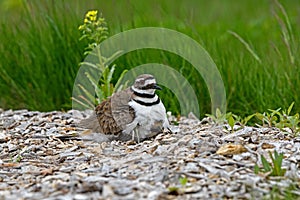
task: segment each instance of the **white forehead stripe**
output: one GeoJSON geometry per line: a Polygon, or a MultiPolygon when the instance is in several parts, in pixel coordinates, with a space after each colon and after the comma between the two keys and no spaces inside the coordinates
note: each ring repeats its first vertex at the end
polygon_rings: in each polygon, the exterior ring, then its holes
{"type": "Polygon", "coordinates": [[[149,79],[148,81],[147,79],[144,85],[148,85],[155,84],[156,83],[155,79],[149,79]]]}

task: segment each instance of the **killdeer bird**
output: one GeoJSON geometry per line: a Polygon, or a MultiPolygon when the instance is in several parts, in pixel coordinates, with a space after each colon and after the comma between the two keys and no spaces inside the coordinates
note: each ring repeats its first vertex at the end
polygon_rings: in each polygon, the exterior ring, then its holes
{"type": "Polygon", "coordinates": [[[161,88],[157,85],[154,77],[149,74],[142,74],[136,78],[134,84],[130,87],[114,94],[106,100],[99,104],[96,108],[92,116],[81,121],[80,124],[82,127],[90,129],[94,133],[93,138],[97,140],[95,137],[102,137],[98,134],[104,134],[110,139],[117,139],[123,141],[134,140],[138,142],[147,138],[153,137],[164,130],[169,130],[169,123],[166,114],[166,110],[160,98],[155,94],[155,90],[160,90],[161,88]]]}

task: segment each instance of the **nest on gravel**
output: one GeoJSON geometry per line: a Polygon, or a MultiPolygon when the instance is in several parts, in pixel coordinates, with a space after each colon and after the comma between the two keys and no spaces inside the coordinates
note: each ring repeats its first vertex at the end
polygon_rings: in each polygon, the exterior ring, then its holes
{"type": "Polygon", "coordinates": [[[77,134],[83,130],[76,128],[76,124],[90,113],[73,110],[66,112],[42,112],[22,110],[14,111],[10,110],[6,111],[0,110],[0,199],[144,199],[252,199],[269,198],[275,187],[279,195],[283,196],[287,188],[293,188],[291,191],[293,196],[300,196],[300,136],[292,137],[276,128],[236,127],[236,131],[228,132],[228,125],[215,125],[209,117],[200,121],[194,118],[181,118],[178,122],[178,132],[171,134],[160,134],[153,138],[137,144],[135,143],[115,141],[99,143],[92,141],[83,141],[77,134]],[[282,167],[286,169],[285,175],[281,177],[272,177],[262,173],[254,174],[254,167],[256,163],[261,164],[261,154],[270,161],[268,152],[276,151],[284,155],[282,167]]]}

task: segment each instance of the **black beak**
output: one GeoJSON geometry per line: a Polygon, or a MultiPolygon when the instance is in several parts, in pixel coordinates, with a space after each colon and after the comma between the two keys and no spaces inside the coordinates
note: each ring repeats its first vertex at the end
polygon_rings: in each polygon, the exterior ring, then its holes
{"type": "Polygon", "coordinates": [[[153,88],[153,89],[162,90],[162,88],[156,84],[155,84],[153,88]]]}

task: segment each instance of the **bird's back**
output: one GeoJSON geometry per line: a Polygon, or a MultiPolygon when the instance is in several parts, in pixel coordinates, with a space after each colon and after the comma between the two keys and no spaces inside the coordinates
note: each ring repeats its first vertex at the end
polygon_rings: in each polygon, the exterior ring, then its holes
{"type": "Polygon", "coordinates": [[[128,104],[131,98],[132,93],[129,88],[127,89],[116,93],[108,99],[104,101],[97,106],[95,110],[99,125],[100,125],[100,132],[104,134],[110,134],[117,135],[121,133],[125,128],[125,126],[133,121],[134,117],[135,116],[134,111],[128,104]]]}

